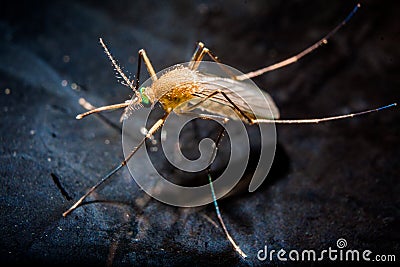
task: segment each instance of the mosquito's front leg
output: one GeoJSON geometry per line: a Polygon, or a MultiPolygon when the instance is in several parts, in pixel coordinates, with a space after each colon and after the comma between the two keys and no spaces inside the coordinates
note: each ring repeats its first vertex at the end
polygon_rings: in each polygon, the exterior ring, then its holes
{"type": "Polygon", "coordinates": [[[141,59],[143,59],[151,78],[153,81],[157,80],[156,72],[155,71],[144,49],[140,49],[138,53],[139,57],[138,58],[138,65],[136,79],[136,83],[135,81],[136,88],[137,88],[139,84],[139,80],[141,63],[141,59]]]}
{"type": "Polygon", "coordinates": [[[92,109],[84,113],[78,114],[75,118],[79,120],[91,114],[101,112],[101,111],[112,110],[123,108],[125,108],[130,105],[130,101],[129,100],[123,103],[115,104],[92,109]]]}

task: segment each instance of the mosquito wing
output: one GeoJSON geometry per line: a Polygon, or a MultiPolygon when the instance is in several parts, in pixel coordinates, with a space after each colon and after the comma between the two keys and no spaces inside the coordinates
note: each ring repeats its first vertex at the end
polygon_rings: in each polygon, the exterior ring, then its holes
{"type": "Polygon", "coordinates": [[[179,108],[183,111],[191,110],[194,106],[200,110],[226,117],[232,119],[237,119],[239,115],[241,120],[246,119],[239,114],[233,114],[235,108],[223,94],[216,94],[207,99],[207,97],[219,90],[225,94],[235,105],[238,108],[249,117],[253,119],[279,119],[279,111],[270,95],[257,88],[253,83],[238,81],[232,79],[202,75],[201,79],[199,79],[201,84],[201,89],[193,95],[197,96],[184,106],[179,108]]]}

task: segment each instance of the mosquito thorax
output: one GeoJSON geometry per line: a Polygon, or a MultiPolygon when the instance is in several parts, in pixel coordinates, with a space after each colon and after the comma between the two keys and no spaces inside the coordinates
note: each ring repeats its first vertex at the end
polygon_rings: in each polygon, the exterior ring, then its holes
{"type": "MultiPolygon", "coordinates": [[[[165,110],[172,110],[181,104],[193,98],[193,94],[199,90],[199,83],[197,82],[199,78],[196,71],[190,69],[181,65],[176,65],[170,70],[160,76],[159,79],[155,80],[151,86],[151,92],[154,96],[163,106],[165,110]]],[[[151,96],[147,90],[147,96],[151,96]]]]}

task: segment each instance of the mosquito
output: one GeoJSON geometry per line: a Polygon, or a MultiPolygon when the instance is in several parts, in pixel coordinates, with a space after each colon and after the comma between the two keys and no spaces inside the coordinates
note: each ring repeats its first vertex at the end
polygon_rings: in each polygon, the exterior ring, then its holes
{"type": "MultiPolygon", "coordinates": [[[[126,118],[131,113],[128,111],[157,103],[161,104],[165,114],[153,124],[135,148],[126,156],[124,160],[93,186],[62,215],[65,217],[81,205],[84,200],[106,181],[122,168],[145,143],[147,139],[151,139],[156,132],[161,128],[171,112],[183,113],[187,111],[191,111],[196,107],[215,115],[205,115],[201,118],[205,119],[218,117],[226,120],[238,118],[249,125],[255,125],[263,123],[299,124],[304,123],[316,123],[349,118],[383,110],[397,105],[396,103],[364,111],[331,117],[304,119],[279,119],[279,112],[273,100],[267,93],[263,92],[271,109],[272,117],[260,117],[265,106],[261,106],[255,110],[250,109],[237,95],[223,87],[209,87],[207,82],[201,83],[204,78],[197,70],[206,55],[215,63],[222,64],[218,58],[202,42],[198,42],[193,55],[188,65],[183,67],[177,68],[158,77],[144,49],[138,50],[138,58],[137,73],[134,80],[129,79],[111,54],[101,37],[100,43],[119,76],[123,79],[123,84],[132,89],[134,95],[132,99],[121,103],[95,108],[87,103],[89,111],[77,115],[75,119],[81,119],[89,115],[108,110],[126,109],[121,119],[126,118]],[[149,87],[139,87],[142,62],[143,60],[153,84],[149,87]],[[228,106],[235,111],[234,116],[223,111],[223,106],[228,106]],[[199,100],[190,106],[184,104],[194,99],[199,100]],[[200,83],[193,83],[193,77],[197,77],[200,83]],[[207,101],[214,105],[206,105],[207,101]],[[180,81],[177,86],[176,80],[180,81]]],[[[243,81],[250,79],[294,63],[328,42],[328,39],[347,23],[359,9],[361,4],[357,4],[347,16],[346,18],[321,39],[309,47],[297,54],[284,60],[274,64],[243,75],[231,76],[227,81],[246,94],[249,100],[257,103],[256,94],[246,88],[243,81]]],[[[220,212],[210,172],[211,162],[207,171],[208,180],[217,216],[225,234],[236,252],[243,258],[248,257],[236,243],[229,233],[220,212]]],[[[214,146],[213,154],[215,154],[224,132],[224,128],[219,134],[214,146]]],[[[81,103],[84,107],[86,103],[81,103]]]]}

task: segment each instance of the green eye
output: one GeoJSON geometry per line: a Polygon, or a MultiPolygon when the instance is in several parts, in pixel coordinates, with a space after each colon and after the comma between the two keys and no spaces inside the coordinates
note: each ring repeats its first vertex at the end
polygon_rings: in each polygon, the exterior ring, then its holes
{"type": "Polygon", "coordinates": [[[146,95],[144,92],[145,88],[143,87],[142,86],[139,90],[141,98],[142,98],[142,104],[144,105],[148,105],[150,104],[150,100],[146,95]]]}

